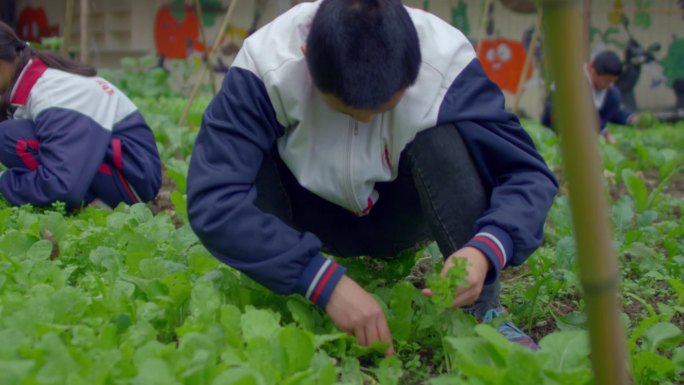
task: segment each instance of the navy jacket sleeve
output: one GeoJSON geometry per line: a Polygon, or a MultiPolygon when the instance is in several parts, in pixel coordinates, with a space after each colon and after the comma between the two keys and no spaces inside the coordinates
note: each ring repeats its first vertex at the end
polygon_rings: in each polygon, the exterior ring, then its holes
{"type": "Polygon", "coordinates": [[[0,192],[14,205],[30,204],[38,206],[48,205],[56,201],[65,202],[70,209],[81,204],[95,175],[109,145],[111,133],[100,126],[89,117],[75,111],[61,108],[49,108],[36,116],[35,125],[36,136],[39,142],[39,166],[34,170],[13,168],[4,173],[0,179],[0,192]]]}
{"type": "Polygon", "coordinates": [[[495,84],[490,81],[478,61],[474,59],[454,81],[449,89],[440,109],[439,124],[453,122],[461,134],[485,184],[491,191],[489,207],[476,222],[473,238],[466,244],[477,248],[487,255],[493,267],[488,280],[494,279],[501,269],[509,264],[520,265],[543,242],[543,228],[546,217],[558,188],[555,177],[537,151],[531,139],[514,115],[505,111],[503,94],[495,84]]]}
{"type": "Polygon", "coordinates": [[[621,107],[621,95],[619,89],[612,85],[607,91],[606,98],[600,112],[601,118],[601,128],[603,129],[608,122],[624,125],[628,124],[629,120],[632,115],[632,112],[626,110],[621,107]]]}
{"type": "Polygon", "coordinates": [[[310,233],[302,233],[291,228],[274,216],[260,211],[255,205],[256,194],[255,181],[265,152],[270,150],[284,129],[278,122],[263,82],[253,72],[233,66],[227,74],[221,90],[204,113],[202,125],[193,152],[188,175],[188,212],[191,226],[207,249],[221,261],[241,271],[273,291],[285,294],[296,292],[303,294],[314,302],[324,307],[345,269],[320,255],[321,245],[319,239],[310,233]]]}

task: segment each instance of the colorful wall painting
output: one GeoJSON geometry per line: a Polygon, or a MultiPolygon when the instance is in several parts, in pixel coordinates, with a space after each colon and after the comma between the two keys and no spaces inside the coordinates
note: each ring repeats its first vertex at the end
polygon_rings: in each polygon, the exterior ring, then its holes
{"type": "Polygon", "coordinates": [[[172,59],[182,59],[186,58],[194,51],[203,52],[205,47],[200,40],[199,20],[192,5],[180,5],[183,11],[182,18],[176,16],[179,5],[175,4],[168,4],[159,8],[155,18],[154,27],[154,37],[157,54],[162,57],[172,59]]]}
{"type": "Polygon", "coordinates": [[[470,32],[470,24],[468,18],[468,6],[465,0],[459,0],[458,4],[451,7],[451,24],[456,28],[460,30],[465,36],[469,36],[470,32]]]}
{"type": "Polygon", "coordinates": [[[650,28],[651,24],[651,15],[649,11],[653,4],[651,0],[636,0],[636,6],[634,18],[634,25],[641,28],[645,30],[650,28]]]}
{"type": "Polygon", "coordinates": [[[609,12],[608,17],[610,24],[614,25],[618,25],[622,24],[623,19],[624,15],[624,6],[621,0],[614,0],[612,10],[609,12]]]}
{"type": "Polygon", "coordinates": [[[667,80],[667,84],[672,87],[675,81],[680,79],[684,79],[684,38],[677,38],[672,41],[668,47],[667,56],[662,60],[662,64],[665,76],[667,80]]]}
{"type": "MultiPolygon", "coordinates": [[[[526,52],[525,48],[521,42],[504,38],[496,39],[483,39],[479,59],[486,73],[501,89],[514,93],[517,91],[526,57],[526,52]]],[[[532,68],[530,68],[523,81],[528,81],[532,75],[532,68]]]]}
{"type": "Polygon", "coordinates": [[[43,38],[56,36],[59,35],[59,25],[49,25],[48,17],[44,9],[40,7],[25,6],[20,12],[17,20],[16,31],[19,38],[26,41],[35,42],[40,42],[43,38]]]}

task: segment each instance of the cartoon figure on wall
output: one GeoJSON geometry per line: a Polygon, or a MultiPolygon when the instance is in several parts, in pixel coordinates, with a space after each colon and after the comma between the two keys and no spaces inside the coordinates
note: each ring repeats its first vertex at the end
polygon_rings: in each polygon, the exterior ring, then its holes
{"type": "Polygon", "coordinates": [[[159,8],[155,18],[154,27],[154,37],[156,49],[159,56],[170,59],[183,59],[188,57],[192,52],[196,51],[203,52],[205,46],[200,40],[200,23],[192,5],[180,4],[168,4],[159,8]],[[180,6],[183,11],[182,18],[175,16],[180,6]]]}
{"type": "Polygon", "coordinates": [[[17,22],[16,30],[18,37],[25,41],[40,42],[43,38],[55,36],[59,35],[59,26],[57,25],[50,26],[48,20],[47,14],[43,8],[37,7],[25,6],[19,14],[17,22]]]}
{"type": "MultiPolygon", "coordinates": [[[[496,39],[483,39],[481,45],[481,50],[478,58],[487,74],[502,90],[506,90],[513,93],[517,91],[526,56],[526,52],[525,48],[521,42],[504,38],[496,39]]],[[[532,68],[530,68],[524,79],[525,82],[530,79],[532,75],[532,68]]]]}

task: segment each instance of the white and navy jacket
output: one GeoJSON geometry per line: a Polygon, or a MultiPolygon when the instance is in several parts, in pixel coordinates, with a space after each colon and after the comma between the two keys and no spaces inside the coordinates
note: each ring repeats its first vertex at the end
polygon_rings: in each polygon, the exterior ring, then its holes
{"type": "Polygon", "coordinates": [[[63,200],[69,207],[78,207],[82,202],[97,172],[107,172],[121,179],[131,202],[151,200],[155,197],[161,184],[161,164],[153,134],[134,104],[117,88],[102,78],[81,76],[48,67],[43,61],[35,56],[22,70],[11,93],[11,103],[16,109],[12,117],[32,121],[39,144],[40,162],[34,170],[11,169],[0,176],[0,193],[14,205],[31,204],[40,206],[63,200]],[[113,170],[107,164],[115,166],[113,170]]]}
{"type": "Polygon", "coordinates": [[[276,217],[262,212],[255,205],[255,180],[264,153],[276,145],[282,158],[302,186],[333,203],[359,214],[367,213],[381,196],[374,190],[375,183],[396,179],[401,151],[423,129],[455,122],[491,194],[490,206],[477,222],[473,237],[467,244],[484,251],[494,268],[488,279],[493,279],[505,265],[522,263],[542,241],[542,227],[557,188],[554,178],[515,116],[505,111],[503,94],[488,78],[477,60],[472,46],[460,32],[431,14],[413,8],[408,11],[417,29],[421,45],[422,63],[417,81],[405,94],[395,109],[378,116],[369,124],[359,123],[327,106],[312,83],[302,51],[312,19],[320,2],[300,4],[247,38],[224,80],[221,90],[206,111],[193,153],[188,178],[188,208],[191,225],[203,243],[215,256],[278,293],[298,292],[324,307],[345,268],[321,256],[321,241],[312,233],[301,233],[287,226],[276,217]]]}
{"type": "MultiPolygon", "coordinates": [[[[599,131],[604,132],[609,122],[622,125],[627,125],[633,118],[635,114],[621,107],[621,94],[619,88],[613,85],[603,90],[597,90],[593,87],[586,63],[583,69],[588,82],[593,103],[598,114],[599,126],[599,131]]],[[[547,98],[541,120],[544,125],[550,128],[554,127],[552,102],[553,94],[547,98]]],[[[555,94],[555,83],[551,88],[555,94]]]]}

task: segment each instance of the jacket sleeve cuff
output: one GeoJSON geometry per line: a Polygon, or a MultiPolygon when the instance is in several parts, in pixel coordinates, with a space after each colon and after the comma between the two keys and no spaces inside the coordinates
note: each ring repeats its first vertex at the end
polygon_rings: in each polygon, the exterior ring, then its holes
{"type": "Polygon", "coordinates": [[[295,292],[300,293],[317,305],[324,309],[329,301],[331,295],[337,284],[344,274],[347,269],[332,260],[326,258],[319,254],[316,254],[305,268],[295,287],[295,292]]]}
{"type": "Polygon", "coordinates": [[[498,226],[489,225],[482,228],[465,246],[473,247],[485,254],[491,264],[492,268],[488,274],[485,281],[486,285],[498,279],[499,273],[507,264],[513,254],[513,241],[509,234],[498,226]]]}

